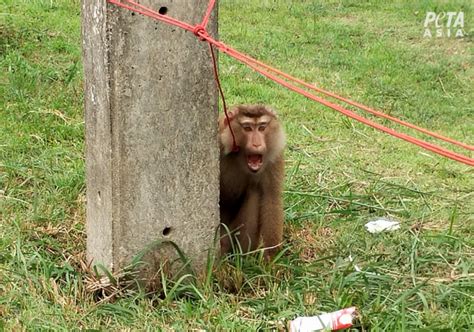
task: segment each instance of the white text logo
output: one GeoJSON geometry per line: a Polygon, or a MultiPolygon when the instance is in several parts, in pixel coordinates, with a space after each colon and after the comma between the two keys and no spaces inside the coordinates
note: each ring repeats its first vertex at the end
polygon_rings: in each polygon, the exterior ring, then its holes
{"type": "Polygon", "coordinates": [[[424,23],[424,28],[425,28],[423,37],[427,37],[430,38],[434,36],[438,38],[443,37],[453,37],[460,38],[464,37],[464,12],[442,12],[438,13],[432,12],[427,12],[426,17],[424,23]]]}

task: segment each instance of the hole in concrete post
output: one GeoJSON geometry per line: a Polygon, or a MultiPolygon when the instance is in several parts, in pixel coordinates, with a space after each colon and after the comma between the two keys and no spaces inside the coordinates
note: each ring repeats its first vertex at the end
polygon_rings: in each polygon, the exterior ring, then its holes
{"type": "Polygon", "coordinates": [[[162,234],[165,236],[169,236],[171,231],[171,228],[169,227],[167,227],[163,229],[162,234]]]}
{"type": "Polygon", "coordinates": [[[97,193],[97,197],[99,202],[101,201],[101,193],[99,190],[97,193]]]}
{"type": "Polygon", "coordinates": [[[158,14],[165,15],[166,15],[166,14],[168,10],[168,8],[166,7],[160,7],[158,11],[160,13],[158,14]]]}

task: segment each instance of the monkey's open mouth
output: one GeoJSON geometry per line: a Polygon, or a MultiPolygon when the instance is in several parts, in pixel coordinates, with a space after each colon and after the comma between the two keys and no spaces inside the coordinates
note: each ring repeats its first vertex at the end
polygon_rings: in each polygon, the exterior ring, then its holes
{"type": "Polygon", "coordinates": [[[260,169],[263,164],[263,159],[262,155],[258,154],[254,154],[256,155],[248,155],[247,158],[247,164],[250,170],[254,172],[256,172],[260,169]]]}

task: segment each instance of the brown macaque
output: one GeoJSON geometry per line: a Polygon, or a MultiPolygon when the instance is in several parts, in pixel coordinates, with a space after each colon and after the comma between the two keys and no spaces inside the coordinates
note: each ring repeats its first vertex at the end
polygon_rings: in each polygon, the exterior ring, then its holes
{"type": "Polygon", "coordinates": [[[240,245],[243,253],[264,247],[266,259],[271,259],[279,249],[283,239],[283,231],[284,215],[282,199],[282,189],[284,177],[284,162],[283,151],[285,144],[285,137],[284,132],[275,112],[266,106],[258,105],[241,105],[230,109],[228,121],[224,114],[219,118],[220,157],[220,213],[221,223],[228,227],[222,227],[221,236],[221,251],[224,255],[232,249],[232,243],[240,245]],[[229,125],[233,130],[238,151],[233,151],[233,140],[229,125]],[[229,237],[229,231],[233,239],[233,243],[229,237]]]}

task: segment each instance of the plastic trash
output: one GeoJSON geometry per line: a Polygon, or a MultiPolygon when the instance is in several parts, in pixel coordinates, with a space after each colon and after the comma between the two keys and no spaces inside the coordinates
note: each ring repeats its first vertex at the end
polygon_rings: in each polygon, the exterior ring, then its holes
{"type": "Polygon", "coordinates": [[[367,231],[373,234],[382,232],[387,231],[392,231],[396,230],[400,228],[400,223],[397,221],[386,218],[378,218],[376,219],[371,221],[365,224],[367,231]]]}
{"type": "Polygon", "coordinates": [[[352,321],[355,316],[356,312],[356,307],[352,307],[329,313],[325,313],[317,316],[309,317],[299,317],[289,322],[289,328],[290,332],[306,332],[319,331],[325,329],[329,329],[333,331],[348,328],[353,325],[352,321]]]}

